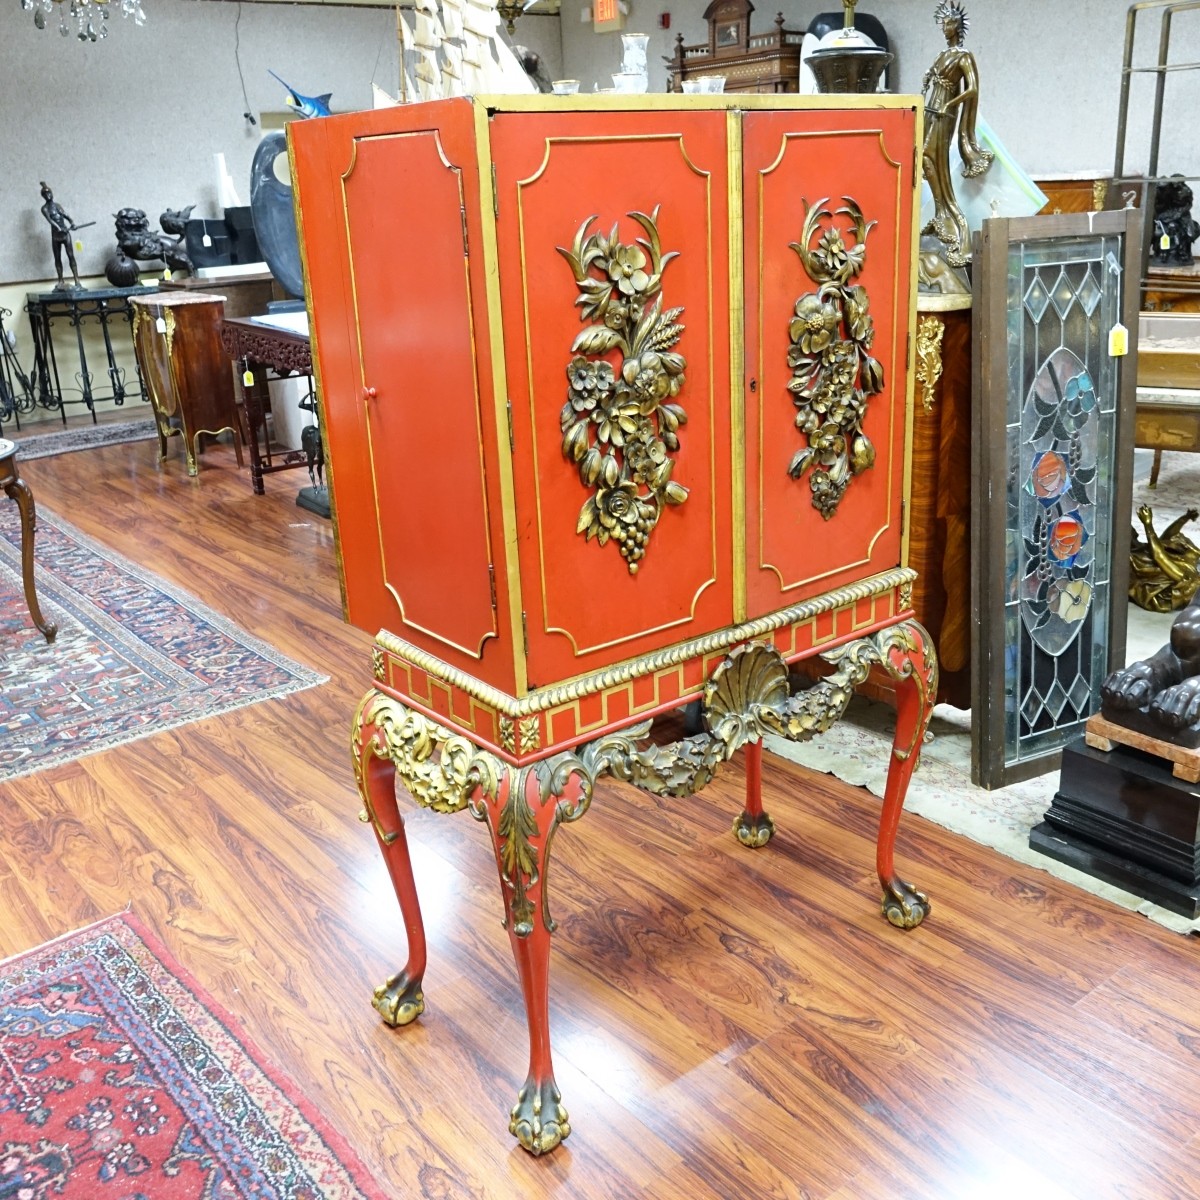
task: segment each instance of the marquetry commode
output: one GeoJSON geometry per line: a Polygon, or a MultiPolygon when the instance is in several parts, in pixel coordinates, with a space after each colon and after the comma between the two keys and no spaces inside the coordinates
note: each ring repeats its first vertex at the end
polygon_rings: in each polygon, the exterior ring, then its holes
{"type": "Polygon", "coordinates": [[[543,884],[554,829],[583,816],[604,773],[660,794],[690,795],[745,746],[749,793],[734,830],[746,846],[764,846],[773,831],[760,799],[761,737],[770,732],[800,740],[830,727],[873,665],[898,680],[899,715],[876,852],[886,917],[906,929],[927,915],[927,899],[893,872],[893,846],[904,797],[933,703],[937,669],[925,632],[911,618],[904,517],[911,418],[909,367],[919,101],[910,97],[572,97],[452,99],[297,123],[289,131],[347,618],[377,635],[373,683],[355,717],[352,740],[356,778],[403,910],[410,958],[374,995],[387,1022],[405,1024],[423,1011],[424,935],[394,785],[396,775],[419,805],[472,812],[492,833],[510,936],[527,1003],[531,1057],[509,1128],[534,1154],[552,1149],[570,1131],[551,1068],[547,989],[551,918],[543,884]],[[647,741],[652,718],[699,701],[703,731],[662,746],[647,741]],[[790,688],[791,664],[821,655],[826,674],[804,691],[790,688]]]}

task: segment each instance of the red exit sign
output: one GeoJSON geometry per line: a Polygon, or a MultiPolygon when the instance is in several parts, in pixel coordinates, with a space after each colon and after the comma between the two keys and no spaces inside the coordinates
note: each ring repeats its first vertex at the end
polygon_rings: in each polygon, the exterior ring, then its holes
{"type": "Polygon", "coordinates": [[[595,32],[606,32],[620,30],[624,24],[624,17],[619,5],[619,0],[593,0],[593,27],[595,32]]]}

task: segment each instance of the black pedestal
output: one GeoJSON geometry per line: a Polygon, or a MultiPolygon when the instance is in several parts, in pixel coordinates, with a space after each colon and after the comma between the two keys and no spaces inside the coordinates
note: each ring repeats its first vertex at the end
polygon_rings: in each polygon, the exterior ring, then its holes
{"type": "Polygon", "coordinates": [[[1117,747],[1107,753],[1091,748],[1080,740],[1064,749],[1059,788],[1043,822],[1031,831],[1029,845],[1035,850],[1192,919],[1200,915],[1200,787],[1174,778],[1170,763],[1131,748],[1117,747]]]}
{"type": "Polygon", "coordinates": [[[311,486],[299,489],[296,501],[297,506],[327,519],[331,519],[331,510],[327,486],[311,486]]]}

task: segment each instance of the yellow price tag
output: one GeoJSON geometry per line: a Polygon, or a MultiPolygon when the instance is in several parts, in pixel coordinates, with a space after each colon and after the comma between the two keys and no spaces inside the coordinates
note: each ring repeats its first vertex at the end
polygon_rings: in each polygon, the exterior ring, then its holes
{"type": "Polygon", "coordinates": [[[245,387],[251,387],[254,383],[254,377],[253,373],[250,369],[246,369],[242,377],[242,382],[245,387]]]}
{"type": "Polygon", "coordinates": [[[74,248],[77,252],[81,252],[83,249],[83,244],[81,240],[76,239],[74,243],[74,248]]]}
{"type": "Polygon", "coordinates": [[[1165,233],[1161,237],[1159,243],[1161,249],[1165,251],[1169,250],[1171,246],[1170,236],[1165,233]]]}
{"type": "Polygon", "coordinates": [[[1123,324],[1118,323],[1110,329],[1108,353],[1110,357],[1118,357],[1125,356],[1128,352],[1128,331],[1123,324]]]}
{"type": "Polygon", "coordinates": [[[172,275],[170,268],[166,268],[163,272],[163,280],[171,281],[172,275]]]}

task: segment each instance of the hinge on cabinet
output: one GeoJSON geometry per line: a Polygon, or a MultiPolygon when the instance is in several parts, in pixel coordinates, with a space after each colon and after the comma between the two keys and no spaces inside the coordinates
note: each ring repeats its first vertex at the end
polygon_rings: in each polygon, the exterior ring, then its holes
{"type": "Polygon", "coordinates": [[[510,453],[515,453],[515,442],[513,422],[513,413],[511,399],[507,403],[508,436],[510,448],[510,453]]]}
{"type": "Polygon", "coordinates": [[[496,166],[493,161],[490,165],[491,170],[493,208],[494,217],[498,218],[499,203],[498,196],[496,176],[496,166]]]}
{"type": "Polygon", "coordinates": [[[523,610],[521,615],[523,640],[524,646],[524,652],[528,657],[529,651],[529,643],[526,612],[523,610]]]}
{"type": "Polygon", "coordinates": [[[493,611],[497,610],[497,597],[495,577],[495,569],[493,564],[489,564],[488,572],[489,574],[490,600],[493,611]]]}
{"type": "Polygon", "coordinates": [[[468,232],[466,206],[464,205],[460,207],[460,212],[462,228],[462,237],[464,257],[469,257],[468,244],[468,232]]]}

